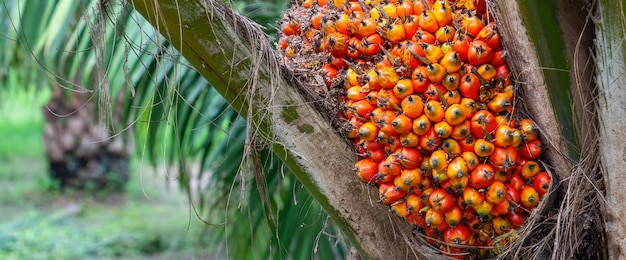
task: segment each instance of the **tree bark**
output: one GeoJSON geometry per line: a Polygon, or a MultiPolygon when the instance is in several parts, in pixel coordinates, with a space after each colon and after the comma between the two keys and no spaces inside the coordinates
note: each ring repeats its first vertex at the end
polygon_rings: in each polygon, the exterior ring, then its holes
{"type": "Polygon", "coordinates": [[[606,208],[605,215],[609,255],[609,259],[626,259],[626,221],[624,217],[626,213],[626,175],[626,146],[624,140],[626,140],[626,120],[626,77],[624,77],[626,70],[626,52],[624,42],[625,33],[623,27],[626,22],[624,18],[624,7],[621,1],[600,1],[600,16],[596,24],[597,38],[598,94],[600,129],[600,149],[606,189],[606,208]]]}

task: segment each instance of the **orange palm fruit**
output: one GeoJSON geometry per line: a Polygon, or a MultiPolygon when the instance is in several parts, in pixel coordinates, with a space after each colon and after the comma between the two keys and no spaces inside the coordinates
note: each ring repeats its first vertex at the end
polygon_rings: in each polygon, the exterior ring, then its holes
{"type": "Polygon", "coordinates": [[[444,120],[445,121],[438,122],[433,125],[433,128],[438,137],[445,139],[449,137],[452,132],[453,128],[448,122],[444,120]]]}
{"type": "MultiPolygon", "coordinates": [[[[458,89],[460,80],[460,74],[456,72],[448,72],[443,79],[441,83],[447,90],[451,91],[455,91],[458,89]]],[[[442,67],[443,65],[443,60],[442,62],[442,67]]],[[[449,51],[447,54],[450,53],[449,51]]]]}
{"type": "Polygon", "coordinates": [[[431,128],[432,124],[428,117],[427,116],[422,114],[422,115],[413,120],[413,129],[412,129],[415,134],[421,135],[425,135],[431,128]]]}
{"type": "Polygon", "coordinates": [[[461,124],[454,126],[451,134],[450,137],[454,139],[459,141],[464,139],[469,136],[471,132],[470,127],[470,121],[468,120],[464,120],[461,124]]]}
{"type": "Polygon", "coordinates": [[[397,189],[393,183],[382,183],[379,187],[379,197],[381,202],[385,204],[390,205],[396,202],[405,197],[406,193],[406,191],[402,191],[397,189]]]}
{"type": "Polygon", "coordinates": [[[477,190],[471,187],[466,187],[464,190],[462,195],[463,199],[468,206],[472,207],[476,206],[480,204],[485,200],[484,195],[477,190]]]}
{"type": "Polygon", "coordinates": [[[495,149],[495,145],[491,142],[485,139],[481,138],[476,140],[474,146],[474,151],[477,156],[482,157],[487,157],[491,155],[494,151],[495,149]]]}
{"type": "Polygon", "coordinates": [[[411,213],[416,213],[420,211],[425,205],[424,203],[419,196],[413,193],[409,193],[406,198],[407,206],[407,210],[411,213]]]}
{"type": "Polygon", "coordinates": [[[463,212],[462,212],[461,208],[455,205],[454,207],[445,213],[444,214],[444,218],[448,225],[452,228],[461,223],[462,219],[463,212]]]}
{"type": "Polygon", "coordinates": [[[441,122],[445,117],[445,112],[443,107],[439,101],[431,100],[429,101],[428,101],[424,107],[424,112],[423,112],[430,121],[434,123],[441,122]]]}
{"type": "Polygon", "coordinates": [[[449,42],[453,41],[456,31],[454,27],[449,25],[445,25],[438,28],[438,29],[435,33],[436,38],[439,43],[449,42]]]}
{"type": "Polygon", "coordinates": [[[401,137],[400,138],[400,141],[402,146],[405,147],[417,147],[419,144],[419,135],[418,135],[413,132],[410,132],[399,136],[401,137]]]}
{"type": "Polygon", "coordinates": [[[450,162],[447,167],[447,174],[450,179],[460,178],[468,174],[468,170],[467,165],[465,161],[462,157],[454,157],[450,162]]]}
{"type": "Polygon", "coordinates": [[[529,180],[541,171],[541,169],[537,161],[532,160],[528,160],[523,162],[518,169],[517,173],[525,180],[529,180]]]}
{"type": "Polygon", "coordinates": [[[420,93],[425,91],[428,87],[430,83],[430,80],[428,79],[426,66],[418,66],[418,67],[414,69],[411,75],[411,81],[415,92],[416,92],[420,93]]]}
{"type": "Polygon", "coordinates": [[[484,81],[490,81],[496,77],[496,68],[490,64],[489,63],[485,63],[487,64],[480,65],[477,70],[478,73],[484,81]]]}
{"type": "MultiPolygon", "coordinates": [[[[468,186],[469,182],[469,177],[466,175],[459,178],[457,178],[449,179],[450,187],[452,191],[458,194],[459,194],[468,186]]],[[[461,198],[458,198],[458,200],[461,200],[461,198]]]]}
{"type": "Polygon", "coordinates": [[[445,170],[448,165],[448,154],[443,150],[435,150],[431,155],[429,159],[430,161],[430,165],[433,170],[438,170],[440,171],[445,170]]]}
{"type": "Polygon", "coordinates": [[[427,76],[430,81],[430,82],[439,83],[443,80],[446,74],[445,68],[440,64],[438,63],[432,63],[426,66],[427,70],[427,76]]]}
{"type": "Polygon", "coordinates": [[[512,228],[511,224],[507,218],[503,217],[495,217],[492,221],[493,228],[495,232],[497,235],[501,235],[510,231],[512,228]]]}
{"type": "Polygon", "coordinates": [[[452,126],[456,126],[461,124],[465,121],[466,117],[465,111],[461,105],[459,104],[451,104],[445,111],[444,117],[446,122],[452,126]]]}
{"type": "Polygon", "coordinates": [[[525,208],[530,209],[528,210],[533,209],[538,205],[540,201],[540,197],[538,193],[533,186],[527,185],[520,190],[520,202],[525,208]]]}
{"type": "Polygon", "coordinates": [[[404,201],[399,201],[395,203],[393,203],[390,207],[390,211],[400,217],[403,218],[407,217],[409,214],[408,210],[407,209],[407,203],[404,201]]]}
{"type": "Polygon", "coordinates": [[[485,199],[489,202],[493,204],[501,203],[504,199],[505,201],[506,188],[504,183],[496,180],[490,185],[489,186],[485,195],[485,199]]]}
{"type": "Polygon", "coordinates": [[[396,85],[393,87],[393,91],[396,96],[401,99],[403,99],[408,96],[413,94],[414,90],[411,81],[408,79],[402,79],[397,81],[396,85]]]}
{"type": "Polygon", "coordinates": [[[537,139],[537,138],[539,134],[539,129],[533,120],[525,118],[525,119],[520,120],[520,129],[524,135],[527,141],[531,141],[537,139]]]}
{"type": "Polygon", "coordinates": [[[434,15],[431,10],[424,10],[419,17],[419,27],[426,31],[431,33],[435,33],[439,27],[439,25],[434,15]]]}
{"type": "Polygon", "coordinates": [[[375,140],[378,135],[378,133],[379,129],[377,125],[372,122],[365,122],[359,129],[357,134],[361,139],[369,141],[374,140],[375,140]]]}
{"type": "Polygon", "coordinates": [[[466,151],[461,153],[461,156],[465,161],[468,168],[468,171],[470,171],[474,170],[479,163],[479,159],[477,155],[473,152],[469,151],[466,151]]]}
{"type": "Polygon", "coordinates": [[[416,95],[409,95],[402,100],[401,105],[402,110],[404,114],[408,117],[412,119],[415,119],[423,114],[423,100],[420,96],[416,95]]]}
{"type": "Polygon", "coordinates": [[[450,158],[453,158],[457,156],[461,155],[462,151],[458,141],[448,138],[443,141],[440,147],[443,150],[448,154],[450,158]]]}
{"type": "Polygon", "coordinates": [[[446,26],[450,24],[451,24],[453,15],[452,16],[452,11],[451,6],[450,6],[448,1],[441,1],[437,0],[433,5],[432,8],[432,12],[436,19],[439,26],[446,26]]]}
{"type": "Polygon", "coordinates": [[[396,116],[394,120],[391,123],[392,126],[396,133],[400,134],[404,134],[408,133],[412,131],[412,126],[413,126],[411,118],[410,118],[403,114],[396,116]]]}
{"type": "Polygon", "coordinates": [[[407,191],[412,188],[416,187],[422,180],[423,176],[421,175],[420,170],[419,168],[416,168],[412,169],[404,169],[401,174],[402,175],[398,176],[394,179],[394,183],[399,190],[407,191]]]}

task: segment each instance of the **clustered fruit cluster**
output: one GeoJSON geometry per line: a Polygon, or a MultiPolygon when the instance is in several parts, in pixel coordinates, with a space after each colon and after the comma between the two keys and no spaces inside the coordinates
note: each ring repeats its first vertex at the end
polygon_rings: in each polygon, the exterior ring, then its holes
{"type": "Polygon", "coordinates": [[[347,135],[352,140],[360,158],[355,165],[356,174],[362,181],[377,185],[381,202],[388,205],[397,216],[404,218],[425,236],[427,241],[453,256],[461,257],[473,247],[483,254],[488,253],[496,237],[519,228],[551,187],[551,178],[539,161],[542,150],[538,129],[533,120],[515,115],[516,89],[512,84],[496,24],[490,16],[484,0],[304,0],[284,15],[281,24],[282,33],[278,44],[287,62],[309,54],[323,58],[317,64],[327,87],[341,89],[342,110],[339,116],[347,125],[347,135]]]}

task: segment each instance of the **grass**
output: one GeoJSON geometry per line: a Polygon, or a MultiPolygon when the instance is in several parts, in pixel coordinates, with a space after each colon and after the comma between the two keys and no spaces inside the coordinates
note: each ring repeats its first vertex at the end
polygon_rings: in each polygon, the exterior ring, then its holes
{"type": "Polygon", "coordinates": [[[133,161],[131,179],[124,192],[93,192],[73,190],[60,191],[47,176],[47,167],[42,142],[43,121],[41,108],[49,96],[49,92],[33,90],[29,91],[0,91],[0,155],[0,232],[0,259],[179,259],[208,258],[210,254],[203,245],[202,225],[190,211],[185,195],[175,189],[166,189],[164,178],[151,173],[145,165],[140,182],[138,159],[133,161]]]}

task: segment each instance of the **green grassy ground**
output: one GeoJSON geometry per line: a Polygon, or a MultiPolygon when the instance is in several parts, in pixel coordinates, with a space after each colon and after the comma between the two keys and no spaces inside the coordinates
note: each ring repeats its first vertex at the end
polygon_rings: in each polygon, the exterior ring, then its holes
{"type": "Polygon", "coordinates": [[[178,191],[164,188],[164,179],[151,173],[147,165],[143,167],[143,179],[140,183],[138,159],[134,163],[130,181],[123,193],[69,191],[61,192],[48,178],[45,158],[41,141],[43,125],[41,106],[49,95],[38,91],[11,93],[0,91],[0,259],[177,259],[203,259],[211,256],[202,245],[202,225],[190,211],[185,195],[178,191]]]}

